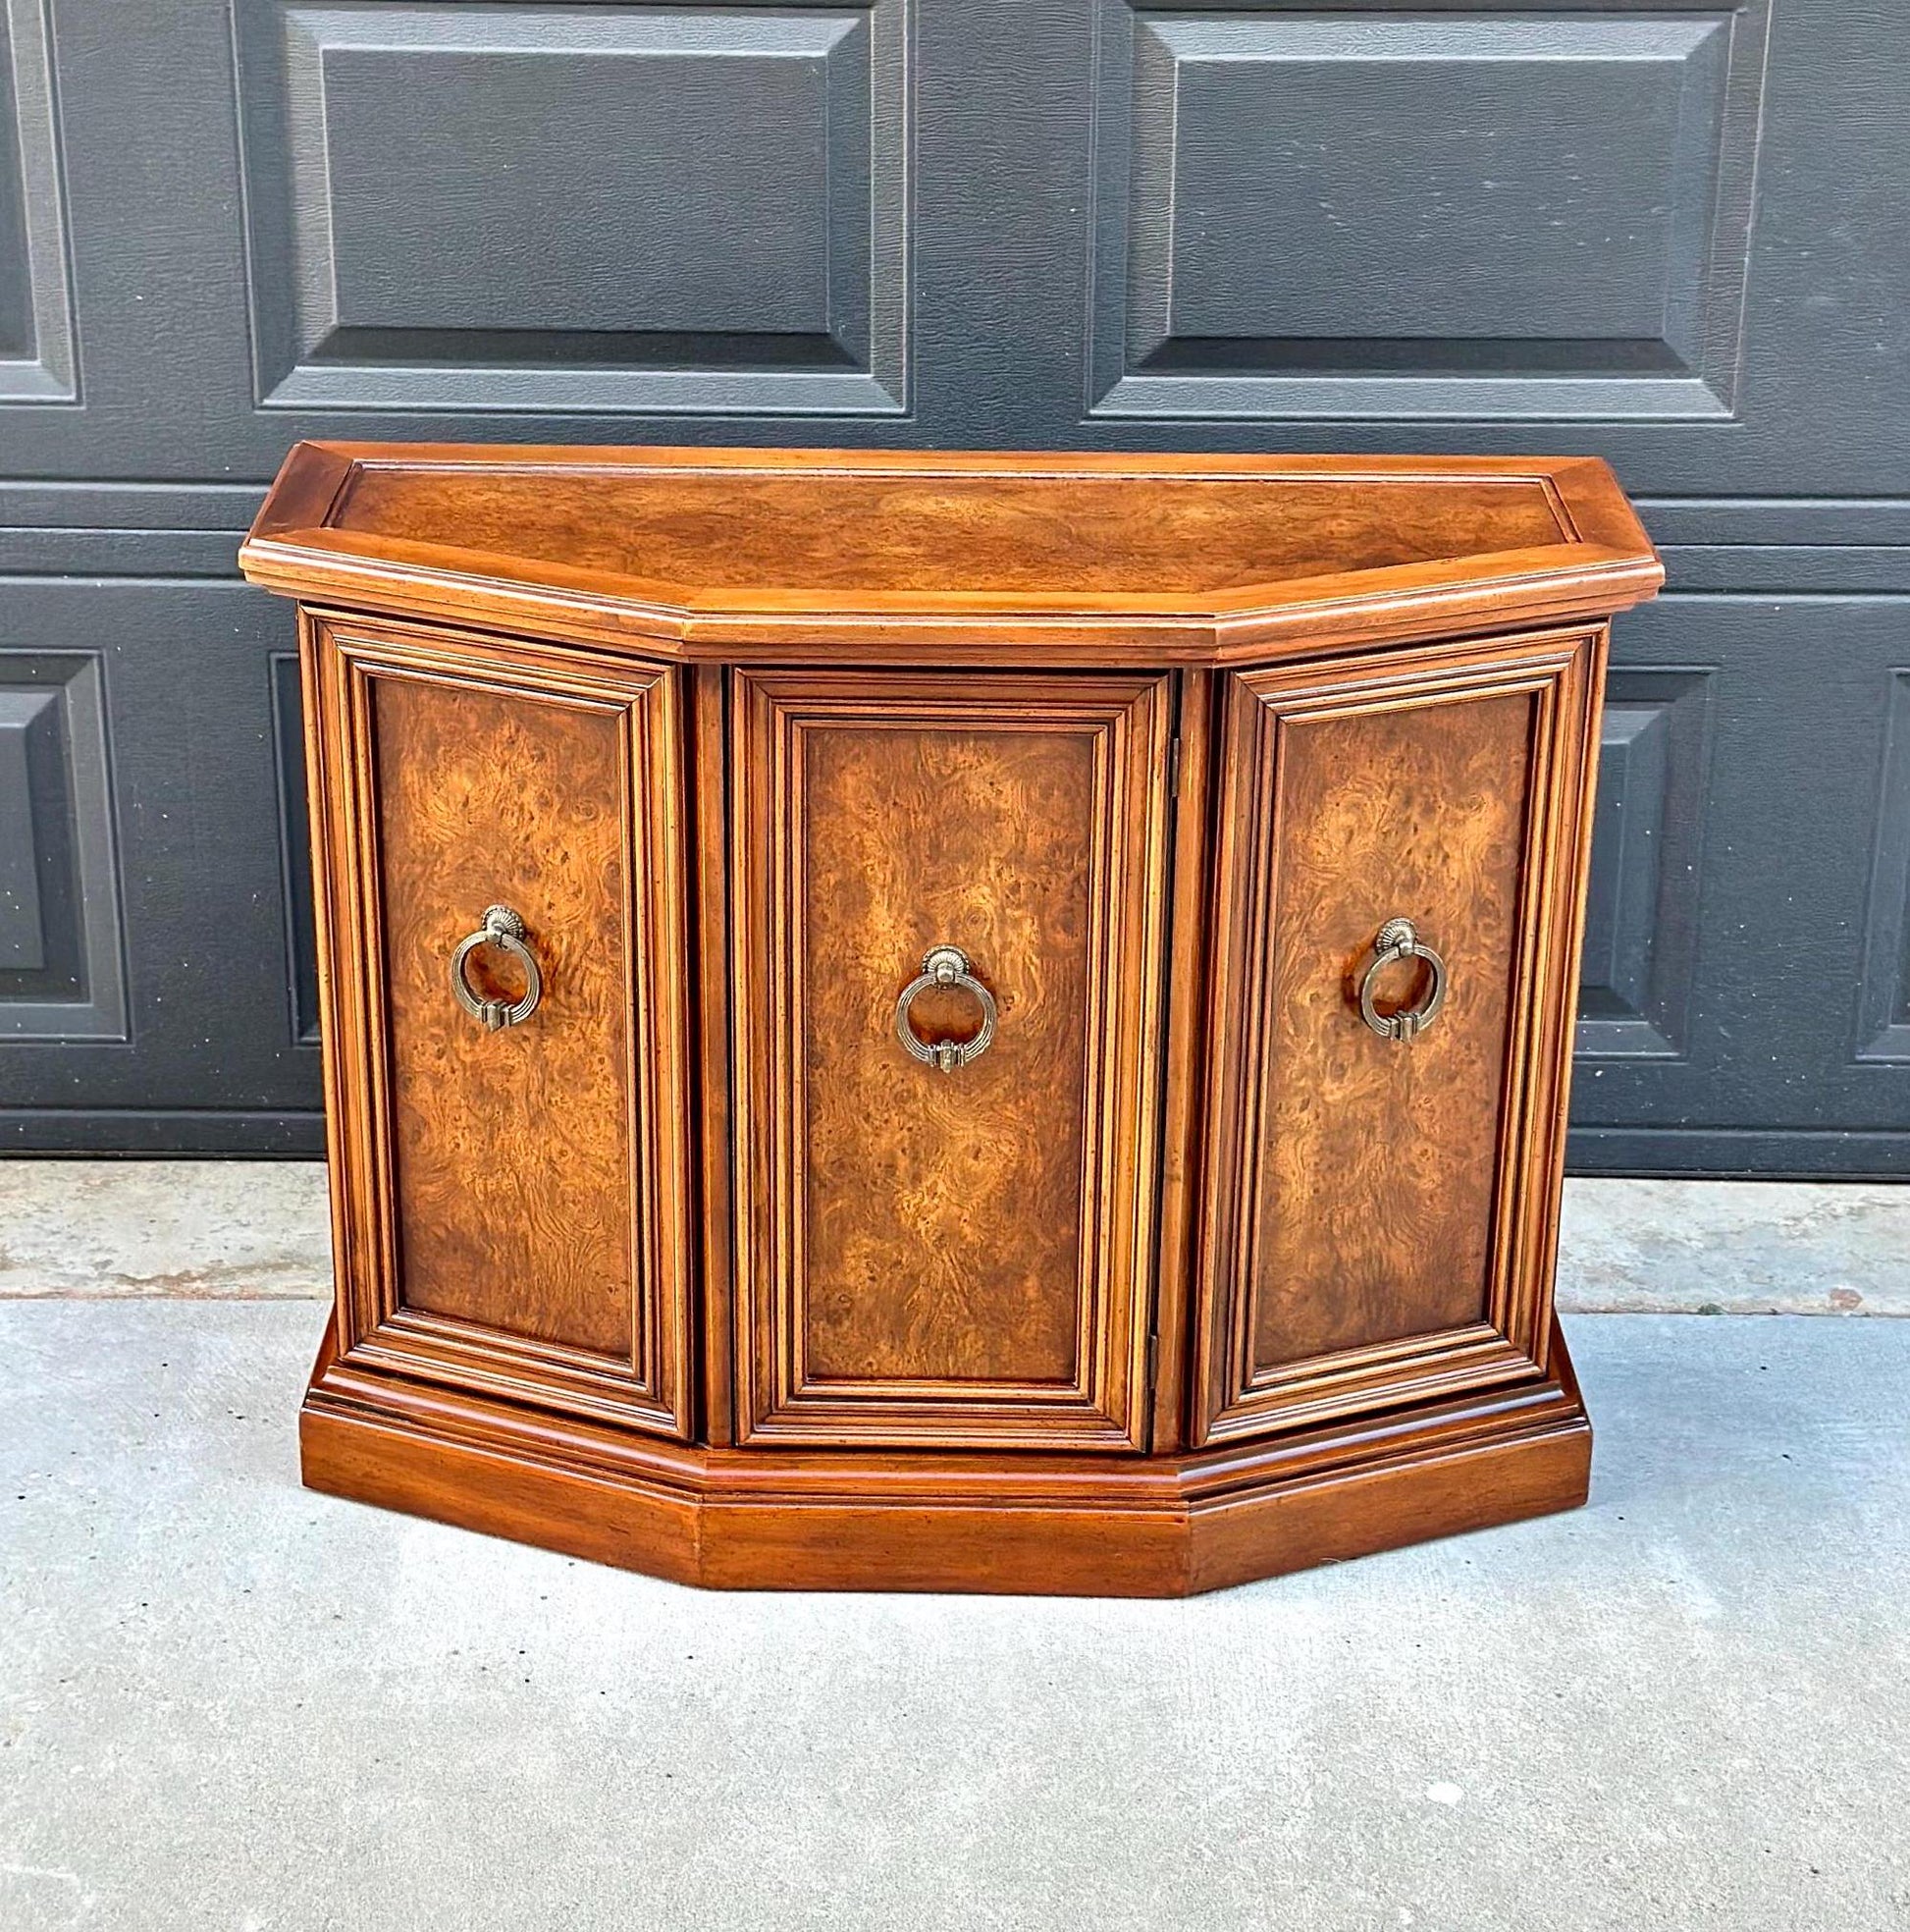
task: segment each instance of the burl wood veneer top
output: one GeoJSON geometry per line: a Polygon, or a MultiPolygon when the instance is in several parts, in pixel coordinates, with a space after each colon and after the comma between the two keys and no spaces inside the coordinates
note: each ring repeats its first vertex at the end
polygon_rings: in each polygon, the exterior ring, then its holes
{"type": "Polygon", "coordinates": [[[292,451],[239,556],[249,578],[309,601],[621,643],[648,653],[688,658],[948,653],[981,659],[1209,662],[1610,614],[1653,593],[1663,576],[1654,551],[1607,465],[1594,458],[1054,456],[882,452],[558,448],[306,443],[292,451]]]}

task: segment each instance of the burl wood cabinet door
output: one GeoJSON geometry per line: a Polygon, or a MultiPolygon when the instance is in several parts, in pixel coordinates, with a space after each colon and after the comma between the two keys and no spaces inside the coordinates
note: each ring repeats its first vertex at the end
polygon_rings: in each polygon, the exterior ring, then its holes
{"type": "Polygon", "coordinates": [[[453,633],[343,620],[310,626],[305,646],[314,747],[332,1156],[347,1178],[338,1228],[342,1344],[347,1359],[682,1435],[689,1424],[682,809],[675,673],[566,649],[561,656],[453,633]],[[496,937],[462,949],[496,905],[522,920],[521,951],[496,937]],[[527,954],[541,981],[530,1011],[527,954]]]}
{"type": "Polygon", "coordinates": [[[1158,1099],[1159,988],[1170,729],[1170,683],[1160,676],[739,671],[733,703],[739,1274],[737,1426],[743,1440],[822,1443],[1136,1447],[1143,1429],[1158,1099]],[[936,983],[924,961],[934,947],[957,948],[978,988],[936,983]],[[911,1053],[897,1030],[898,999],[922,976],[904,1022],[928,1057],[911,1053]],[[980,1043],[987,1000],[996,1013],[992,1038],[980,1043]]]}
{"type": "Polygon", "coordinates": [[[1367,664],[1305,665],[1232,677],[1223,689],[1208,1164],[1199,1266],[1195,1439],[1218,1440],[1540,1374],[1546,1359],[1589,763],[1602,634],[1506,640],[1367,664]],[[1397,920],[1410,921],[1416,952],[1399,956],[1397,920]]]}

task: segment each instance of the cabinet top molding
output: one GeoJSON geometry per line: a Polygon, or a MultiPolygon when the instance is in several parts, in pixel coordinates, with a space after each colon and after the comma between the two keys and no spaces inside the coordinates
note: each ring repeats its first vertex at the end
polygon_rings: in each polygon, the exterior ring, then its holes
{"type": "Polygon", "coordinates": [[[314,604],[485,625],[684,660],[869,659],[888,651],[959,662],[1224,664],[1608,616],[1654,594],[1664,568],[1609,466],[1593,457],[1236,456],[421,445],[305,442],[292,450],[239,554],[248,579],[314,604]]]}

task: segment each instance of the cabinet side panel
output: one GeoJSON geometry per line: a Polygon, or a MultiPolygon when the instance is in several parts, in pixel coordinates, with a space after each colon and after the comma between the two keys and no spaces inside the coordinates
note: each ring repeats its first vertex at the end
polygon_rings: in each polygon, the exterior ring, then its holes
{"type": "MultiPolygon", "coordinates": [[[[605,708],[399,677],[371,678],[401,1307],[630,1363],[633,1352],[632,1173],[624,816],[627,800],[620,713],[605,708]],[[494,901],[519,911],[545,977],[542,1003],[525,1024],[489,1033],[454,1003],[449,977],[450,956],[494,901]]],[[[487,993],[515,997],[523,986],[506,978],[487,993]]],[[[467,970],[478,978],[490,953],[482,948],[467,970]]]]}
{"type": "Polygon", "coordinates": [[[342,729],[345,708],[337,701],[345,679],[335,647],[323,628],[301,607],[297,617],[312,880],[317,990],[324,1087],[326,1150],[335,1300],[332,1346],[342,1353],[352,1341],[354,1309],[367,1269],[357,1252],[360,1227],[370,1227],[372,1218],[356,1197],[366,1171],[351,1130],[363,1131],[362,1110],[355,1104],[363,1084],[352,1065],[351,1046],[361,1038],[361,993],[351,947],[344,937],[338,898],[351,886],[350,844],[340,797],[348,788],[342,729]]]}
{"type": "Polygon", "coordinates": [[[1374,663],[1266,669],[1228,681],[1216,827],[1216,935],[1210,996],[1209,1147],[1203,1168],[1195,1383],[1206,1406],[1200,1440],[1251,1434],[1545,1374],[1559,1180],[1558,1137],[1583,860],[1584,788],[1600,634],[1543,632],[1451,643],[1374,663]]]}
{"type": "MultiPolygon", "coordinates": [[[[1489,1316],[1495,1175],[1508,1046],[1534,709],[1530,692],[1287,721],[1279,733],[1270,959],[1268,1094],[1259,1154],[1253,1368],[1262,1370],[1343,1350],[1460,1327],[1489,1316]],[[1383,1039],[1362,1023],[1349,994],[1371,961],[1377,929],[1392,916],[1407,916],[1447,962],[1451,987],[1438,1020],[1409,1044],[1383,1039]]],[[[1381,1008],[1416,997],[1424,963],[1400,962],[1381,977],[1381,1008]]]]}

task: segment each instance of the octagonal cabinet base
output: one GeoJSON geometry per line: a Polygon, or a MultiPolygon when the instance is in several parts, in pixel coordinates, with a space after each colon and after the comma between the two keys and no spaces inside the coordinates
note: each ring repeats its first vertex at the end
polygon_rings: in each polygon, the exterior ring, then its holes
{"type": "Polygon", "coordinates": [[[302,1474],[309,1488],[693,1585],[743,1589],[878,1590],[1141,1597],[1182,1596],[1573,1508],[1586,1501],[1592,1436],[1564,1345],[1555,1330],[1547,1381],[1222,1453],[1136,1458],[1031,1458],[1025,1467],[998,1459],[718,1451],[652,1441],[339,1366],[327,1345],[300,1417],[302,1474]]]}

